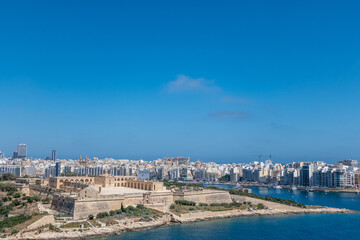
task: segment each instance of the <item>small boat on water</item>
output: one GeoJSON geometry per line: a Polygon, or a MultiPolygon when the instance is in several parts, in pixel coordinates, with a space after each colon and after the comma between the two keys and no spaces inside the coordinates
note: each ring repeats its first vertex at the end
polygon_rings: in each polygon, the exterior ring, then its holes
{"type": "Polygon", "coordinates": [[[296,187],[292,187],[292,188],[290,189],[294,191],[298,189],[296,187]]]}
{"type": "Polygon", "coordinates": [[[310,189],[312,188],[306,190],[309,192],[314,192],[314,189],[310,189]]]}
{"type": "Polygon", "coordinates": [[[359,190],[356,190],[356,194],[359,194],[359,190]]]}
{"type": "Polygon", "coordinates": [[[282,189],[282,187],[281,186],[277,186],[274,188],[278,189],[282,189]]]}

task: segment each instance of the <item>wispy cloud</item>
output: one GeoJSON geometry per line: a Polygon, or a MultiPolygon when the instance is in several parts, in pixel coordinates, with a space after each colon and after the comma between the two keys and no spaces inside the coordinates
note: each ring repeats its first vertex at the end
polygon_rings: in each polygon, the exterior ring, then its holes
{"type": "Polygon", "coordinates": [[[214,118],[231,119],[237,119],[241,120],[246,119],[252,116],[251,115],[249,112],[241,111],[223,111],[221,112],[217,112],[210,114],[210,117],[214,118]]]}
{"type": "Polygon", "coordinates": [[[178,75],[176,79],[177,80],[171,81],[167,84],[167,89],[171,92],[180,92],[197,91],[212,92],[221,91],[221,88],[215,85],[214,81],[205,79],[206,78],[199,78],[195,79],[185,75],[178,75]]]}

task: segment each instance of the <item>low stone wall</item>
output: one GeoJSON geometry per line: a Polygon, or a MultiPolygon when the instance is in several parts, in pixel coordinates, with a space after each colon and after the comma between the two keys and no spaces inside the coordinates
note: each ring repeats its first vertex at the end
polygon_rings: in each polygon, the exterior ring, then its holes
{"type": "Polygon", "coordinates": [[[182,192],[175,192],[174,195],[174,201],[177,200],[185,200],[192,201],[198,203],[205,203],[209,204],[214,203],[228,203],[232,202],[229,192],[225,191],[215,190],[204,190],[202,191],[182,192]]]}

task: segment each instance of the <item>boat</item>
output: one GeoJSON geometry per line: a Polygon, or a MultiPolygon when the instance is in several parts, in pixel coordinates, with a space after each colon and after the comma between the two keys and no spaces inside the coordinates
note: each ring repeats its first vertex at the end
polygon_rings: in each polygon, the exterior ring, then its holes
{"type": "Polygon", "coordinates": [[[356,190],[356,194],[359,194],[359,190],[356,190]]]}
{"type": "Polygon", "coordinates": [[[282,187],[281,186],[277,186],[274,188],[278,189],[282,189],[282,187]]]}
{"type": "Polygon", "coordinates": [[[295,191],[296,190],[298,189],[295,187],[290,188],[295,191]]]}
{"type": "Polygon", "coordinates": [[[312,188],[308,189],[307,188],[308,192],[314,192],[314,189],[310,189],[312,188]]]}

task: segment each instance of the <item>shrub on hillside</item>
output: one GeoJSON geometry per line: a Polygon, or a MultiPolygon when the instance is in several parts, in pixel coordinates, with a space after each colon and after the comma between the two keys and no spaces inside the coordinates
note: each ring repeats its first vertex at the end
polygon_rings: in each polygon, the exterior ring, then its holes
{"type": "Polygon", "coordinates": [[[101,212],[97,214],[97,218],[104,218],[109,216],[109,213],[107,212],[101,212]]]}
{"type": "Polygon", "coordinates": [[[196,204],[196,203],[192,201],[182,200],[175,200],[175,203],[180,205],[195,206],[196,204]]]}

